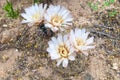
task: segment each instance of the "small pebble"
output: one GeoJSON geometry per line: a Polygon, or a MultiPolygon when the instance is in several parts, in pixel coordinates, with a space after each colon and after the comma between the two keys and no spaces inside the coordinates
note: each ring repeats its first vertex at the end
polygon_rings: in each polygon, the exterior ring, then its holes
{"type": "Polygon", "coordinates": [[[8,27],[8,25],[4,24],[3,23],[3,27],[8,27]]]}
{"type": "Polygon", "coordinates": [[[117,63],[113,63],[113,67],[112,68],[116,70],[118,69],[118,64],[117,63]]]}
{"type": "Polygon", "coordinates": [[[16,52],[18,52],[18,49],[16,49],[16,52]]]}

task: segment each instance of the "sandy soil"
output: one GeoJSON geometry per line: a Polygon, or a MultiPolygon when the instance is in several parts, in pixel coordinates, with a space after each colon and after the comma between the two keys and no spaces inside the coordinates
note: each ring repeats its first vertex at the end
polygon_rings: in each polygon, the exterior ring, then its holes
{"type": "MultiPolygon", "coordinates": [[[[55,61],[51,61],[46,51],[46,49],[48,45],[46,44],[48,41],[54,34],[49,35],[44,33],[44,32],[36,27],[28,27],[27,25],[23,24],[20,23],[22,19],[21,16],[19,18],[15,19],[11,19],[5,16],[6,12],[2,10],[3,5],[7,2],[4,0],[0,0],[0,80],[120,80],[120,2],[119,0],[115,0],[115,3],[112,5],[103,9],[99,8],[99,10],[97,11],[92,11],[88,4],[90,2],[94,2],[98,1],[102,4],[105,0],[51,0],[53,1],[48,3],[51,4],[57,5],[58,4],[64,6],[70,10],[72,15],[74,16],[74,24],[73,28],[76,27],[85,28],[92,33],[89,35],[91,35],[95,37],[95,41],[96,47],[94,50],[89,51],[90,56],[86,57],[83,55],[78,56],[74,62],[70,62],[68,68],[56,67],[56,63],[55,61]],[[119,13],[115,16],[111,18],[112,17],[106,17],[107,13],[107,11],[111,10],[114,9],[118,11],[119,13]]],[[[20,13],[24,12],[24,8],[25,8],[29,6],[34,2],[31,0],[27,1],[23,0],[11,0],[16,8],[19,8],[20,13]]],[[[99,7],[101,6],[100,4],[99,7]]]]}

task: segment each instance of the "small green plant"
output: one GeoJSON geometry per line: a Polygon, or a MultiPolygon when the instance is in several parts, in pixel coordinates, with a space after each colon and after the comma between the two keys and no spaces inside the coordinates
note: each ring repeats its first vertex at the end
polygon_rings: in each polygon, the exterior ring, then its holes
{"type": "Polygon", "coordinates": [[[109,6],[115,2],[115,0],[108,0],[104,2],[104,6],[109,6]]]}
{"type": "Polygon", "coordinates": [[[103,8],[109,6],[115,2],[115,0],[105,0],[103,4],[101,4],[98,2],[95,3],[89,2],[89,4],[88,4],[92,10],[97,11],[99,10],[97,9],[103,8]],[[99,7],[98,8],[98,6],[99,6],[99,7]]]}
{"type": "Polygon", "coordinates": [[[43,2],[43,0],[33,0],[35,4],[36,3],[43,2]]]}
{"type": "Polygon", "coordinates": [[[5,10],[7,12],[6,15],[11,18],[13,18],[13,19],[18,17],[19,16],[19,12],[18,9],[16,10],[13,9],[13,4],[7,0],[6,1],[7,3],[3,6],[3,10],[5,10]]]}
{"type": "Polygon", "coordinates": [[[112,10],[114,11],[108,12],[108,16],[112,17],[116,17],[115,16],[118,12],[116,10],[112,10]]]}
{"type": "Polygon", "coordinates": [[[92,10],[97,11],[98,9],[98,3],[94,4],[92,3],[87,4],[90,6],[92,10]]]}

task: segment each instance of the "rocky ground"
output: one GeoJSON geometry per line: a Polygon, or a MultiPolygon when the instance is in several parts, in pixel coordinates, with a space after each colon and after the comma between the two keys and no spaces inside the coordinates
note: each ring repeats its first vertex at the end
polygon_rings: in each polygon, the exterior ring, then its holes
{"type": "MultiPolygon", "coordinates": [[[[94,3],[98,1],[102,4],[105,0],[52,0],[52,2],[42,1],[45,3],[62,5],[69,9],[74,17],[74,23],[73,27],[77,27],[84,28],[91,32],[90,35],[95,37],[95,42],[96,48],[88,53],[91,54],[87,57],[81,54],[82,55],[77,56],[76,60],[72,62],[70,62],[68,67],[66,68],[61,67],[63,66],[57,67],[56,66],[56,62],[51,60],[46,51],[46,49],[48,46],[47,42],[48,42],[53,35],[56,35],[53,33],[49,33],[49,29],[47,33],[43,31],[43,30],[38,27],[34,26],[33,27],[29,27],[25,24],[21,24],[22,19],[21,15],[20,17],[16,19],[12,19],[5,16],[6,12],[2,10],[3,5],[5,5],[6,1],[4,0],[0,0],[0,80],[120,80],[120,2],[119,0],[115,0],[115,3],[109,6],[104,8],[100,8],[102,6],[100,5],[99,5],[99,9],[96,11],[92,10],[90,6],[88,5],[91,1],[92,2],[94,3]],[[111,11],[115,9],[118,13],[112,17],[108,15],[110,10],[111,11]]],[[[24,12],[24,8],[25,8],[29,6],[34,2],[31,0],[15,0],[17,1],[11,0],[14,6],[14,8],[18,8],[20,12],[20,13],[24,12]]]]}

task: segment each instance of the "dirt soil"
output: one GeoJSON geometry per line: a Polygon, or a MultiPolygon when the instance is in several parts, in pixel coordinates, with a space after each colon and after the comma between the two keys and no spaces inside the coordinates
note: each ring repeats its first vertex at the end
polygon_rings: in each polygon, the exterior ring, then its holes
{"type": "MultiPolygon", "coordinates": [[[[1,8],[6,4],[6,0],[0,0],[0,80],[120,80],[120,0],[115,0],[115,3],[107,7],[103,8],[101,8],[102,3],[106,0],[52,0],[48,2],[47,0],[42,2],[56,5],[60,5],[64,6],[70,10],[74,18],[73,28],[77,27],[82,28],[86,28],[88,32],[89,31],[91,32],[90,35],[95,37],[95,42],[96,48],[93,50],[89,51],[89,56],[87,57],[81,54],[82,55],[77,56],[75,61],[69,63],[69,66],[66,68],[61,67],[63,66],[56,67],[56,61],[52,61],[48,55],[49,54],[45,51],[48,46],[47,42],[48,42],[53,35],[55,35],[54,33],[48,34],[39,28],[35,26],[31,27],[29,27],[25,24],[21,24],[22,18],[20,15],[17,19],[13,19],[9,18],[5,15],[7,13],[1,8]],[[89,5],[90,2],[94,3],[98,2],[101,3],[98,7],[99,7],[97,11],[92,10],[90,6],[89,5]],[[113,11],[111,10],[115,10],[119,13],[111,17],[108,15],[109,11],[113,11]]],[[[31,6],[34,2],[31,0],[9,0],[13,3],[14,7],[14,8],[18,8],[20,13],[24,12],[24,8],[31,6]]]]}

